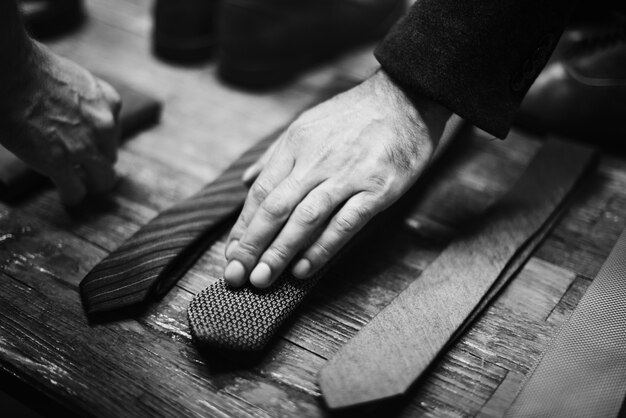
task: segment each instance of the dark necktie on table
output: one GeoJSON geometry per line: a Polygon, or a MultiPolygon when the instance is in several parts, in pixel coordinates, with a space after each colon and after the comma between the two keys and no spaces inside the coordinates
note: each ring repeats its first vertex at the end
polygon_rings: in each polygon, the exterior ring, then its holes
{"type": "Polygon", "coordinates": [[[506,416],[511,418],[532,417],[592,417],[596,418],[624,416],[626,411],[620,411],[626,394],[626,229],[619,238],[611,253],[568,321],[562,327],[525,383],[506,416]]]}
{"type": "MultiPolygon", "coordinates": [[[[224,222],[239,211],[248,192],[241,179],[244,170],[262,154],[279,134],[267,137],[246,153],[217,179],[197,194],[161,213],[95,267],[80,284],[80,291],[85,309],[89,315],[121,309],[145,302],[153,296],[160,296],[167,292],[223,230],[224,222]]],[[[269,289],[257,289],[247,285],[238,289],[229,287],[221,279],[198,294],[191,303],[188,311],[191,333],[199,345],[232,350],[248,351],[262,349],[284,321],[307,295],[324,272],[320,271],[308,280],[300,280],[285,274],[269,289]]],[[[462,127],[462,120],[455,116],[447,123],[435,161],[462,127]]]]}
{"type": "MultiPolygon", "coordinates": [[[[201,255],[208,246],[217,239],[227,220],[236,215],[243,205],[248,189],[241,179],[245,170],[262,155],[285,128],[263,139],[247,151],[215,180],[196,194],[159,214],[91,270],[80,284],[80,294],[87,314],[98,314],[127,308],[163,296],[201,255]]],[[[331,86],[318,100],[324,99],[353,85],[344,81],[331,86]]]]}
{"type": "Polygon", "coordinates": [[[92,314],[116,310],[141,303],[153,296],[165,294],[197,259],[209,243],[217,239],[224,221],[233,216],[240,210],[248,191],[241,179],[243,172],[263,154],[276,135],[271,135],[246,152],[219,177],[195,195],[163,212],[144,226],[121,246],[98,264],[80,283],[80,292],[86,312],[92,314]]]}
{"type": "Polygon", "coordinates": [[[563,207],[563,202],[589,168],[595,154],[590,148],[551,139],[542,148],[519,180],[485,215],[478,228],[471,229],[457,237],[423,273],[375,317],[328,362],[320,372],[319,384],[327,405],[332,408],[347,407],[403,394],[446,348],[450,346],[483,310],[498,292],[523,264],[553,224],[563,207]]]}

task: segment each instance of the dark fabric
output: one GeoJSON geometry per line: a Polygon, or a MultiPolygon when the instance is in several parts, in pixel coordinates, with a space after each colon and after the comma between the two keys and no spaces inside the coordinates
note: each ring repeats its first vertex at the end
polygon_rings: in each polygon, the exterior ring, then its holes
{"type": "Polygon", "coordinates": [[[23,91],[30,81],[30,71],[26,71],[33,63],[32,44],[25,33],[17,5],[16,0],[1,0],[0,5],[0,110],[1,114],[0,125],[6,121],[7,115],[11,115],[12,108],[15,104],[15,98],[23,91]]]}
{"type": "Polygon", "coordinates": [[[546,143],[511,189],[488,209],[466,234],[460,234],[419,276],[333,356],[320,372],[319,385],[327,405],[332,408],[343,408],[401,395],[432,365],[434,360],[455,342],[464,330],[487,306],[490,301],[530,256],[562,210],[572,192],[595,160],[595,152],[589,147],[552,139],[546,143]]]}
{"type": "Polygon", "coordinates": [[[153,296],[165,294],[204,251],[206,244],[214,241],[221,230],[224,221],[233,216],[240,210],[248,191],[241,179],[244,170],[260,157],[276,136],[272,135],[262,141],[243,155],[218,178],[195,195],[177,204],[161,213],[138,231],[121,246],[92,269],[79,285],[84,307],[88,315],[116,310],[139,304],[148,300],[153,296]]]}
{"type": "MultiPolygon", "coordinates": [[[[225,285],[223,281],[214,283],[194,297],[188,309],[188,315],[191,332],[197,344],[208,348],[237,351],[253,351],[263,349],[288,317],[296,310],[330,266],[339,259],[341,255],[336,255],[331,262],[307,280],[298,280],[286,271],[269,289],[256,289],[249,286],[236,289],[225,285]]],[[[356,242],[388,225],[387,221],[395,215],[388,211],[378,216],[363,229],[351,242],[356,242]]],[[[442,138],[442,144],[449,144],[459,131],[463,124],[459,117],[454,117],[448,122],[442,138]]],[[[431,164],[442,155],[438,154],[431,160],[431,164]]],[[[396,208],[403,205],[398,201],[396,208]]]]}
{"type": "Polygon", "coordinates": [[[617,417],[626,393],[626,231],[624,231],[598,274],[568,321],[561,329],[526,382],[506,416],[512,418],[535,417],[558,418],[617,417]]]}
{"type": "Polygon", "coordinates": [[[305,281],[297,279],[290,274],[284,274],[268,289],[258,289],[248,286],[241,288],[231,288],[222,281],[214,283],[195,296],[189,306],[188,316],[191,333],[197,343],[208,348],[238,351],[254,351],[263,349],[283,323],[301,303],[325,272],[321,271],[305,281]]]}
{"type": "Polygon", "coordinates": [[[501,138],[506,136],[515,113],[524,95],[549,58],[576,2],[564,0],[418,0],[403,19],[393,28],[374,53],[384,69],[410,91],[433,99],[477,126],[501,138]]]}

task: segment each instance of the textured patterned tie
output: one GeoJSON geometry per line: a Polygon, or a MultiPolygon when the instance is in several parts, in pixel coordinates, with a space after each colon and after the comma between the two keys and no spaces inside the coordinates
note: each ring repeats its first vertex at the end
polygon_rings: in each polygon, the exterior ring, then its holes
{"type": "MultiPolygon", "coordinates": [[[[244,171],[264,153],[272,142],[283,132],[284,128],[262,140],[245,153],[220,176],[195,195],[159,214],[95,267],[80,283],[80,292],[85,310],[89,315],[127,308],[165,294],[221,233],[226,220],[237,214],[243,205],[248,190],[241,180],[244,171]]],[[[353,86],[355,81],[339,79],[319,94],[317,100],[322,101],[353,86]]]]}
{"type": "Polygon", "coordinates": [[[543,357],[529,377],[506,416],[511,418],[526,417],[552,417],[575,418],[592,417],[596,418],[624,416],[626,411],[620,411],[626,392],[626,231],[623,231],[611,253],[570,318],[550,344],[543,357]]]}
{"type": "Polygon", "coordinates": [[[266,138],[245,153],[218,178],[195,195],[161,213],[102,261],[80,282],[80,292],[86,312],[92,314],[119,309],[143,302],[153,294],[159,296],[167,292],[179,278],[197,259],[210,243],[214,242],[220,233],[224,221],[237,213],[240,209],[247,194],[247,189],[241,179],[242,175],[246,168],[260,157],[278,134],[274,134],[266,138]]]}
{"type": "MultiPolygon", "coordinates": [[[[263,349],[286,319],[300,304],[323,275],[329,266],[329,265],[306,280],[295,279],[290,273],[285,273],[268,289],[257,289],[247,285],[241,288],[231,288],[222,281],[214,283],[199,293],[191,302],[188,311],[188,316],[192,335],[197,344],[204,347],[238,351],[253,351],[263,349]]],[[[448,121],[437,151],[431,160],[431,165],[440,157],[459,132],[463,125],[462,119],[455,115],[448,121]]],[[[351,245],[387,224],[403,206],[402,202],[398,202],[392,208],[379,215],[371,222],[352,240],[351,245]]],[[[341,257],[337,254],[329,264],[336,262],[341,257]]]]}
{"type": "MultiPolygon", "coordinates": [[[[247,194],[247,189],[241,180],[243,171],[262,154],[278,135],[277,133],[263,140],[246,153],[216,180],[194,196],[161,213],[93,269],[80,284],[80,291],[85,309],[89,315],[119,309],[145,302],[151,295],[160,296],[167,292],[202,253],[221,233],[224,222],[239,211],[247,194]]],[[[313,278],[303,281],[284,274],[270,289],[260,290],[247,286],[241,289],[230,288],[220,281],[201,292],[190,304],[189,315],[191,330],[196,342],[205,345],[233,350],[258,350],[264,346],[287,317],[301,302],[324,272],[320,271],[313,278]]],[[[439,156],[462,126],[462,120],[455,116],[448,123],[435,159],[439,156]]]]}

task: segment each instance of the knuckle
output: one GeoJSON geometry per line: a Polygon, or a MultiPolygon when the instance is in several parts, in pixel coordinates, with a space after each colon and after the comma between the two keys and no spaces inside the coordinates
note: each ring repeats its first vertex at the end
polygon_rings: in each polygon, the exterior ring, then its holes
{"type": "Polygon", "coordinates": [[[301,141],[309,135],[309,131],[303,124],[296,122],[289,127],[285,133],[285,140],[287,145],[295,146],[299,146],[301,141]]]}
{"type": "Polygon", "coordinates": [[[300,224],[305,225],[313,225],[317,224],[320,220],[322,216],[322,212],[319,206],[314,204],[304,204],[299,207],[296,215],[296,219],[300,224]]]}
{"type": "Polygon", "coordinates": [[[372,175],[366,178],[366,183],[372,190],[382,192],[387,190],[389,186],[389,179],[383,176],[377,175],[372,175]]]}
{"type": "Polygon", "coordinates": [[[338,230],[343,233],[350,233],[358,230],[360,226],[364,224],[372,215],[370,210],[364,207],[359,207],[354,209],[348,210],[338,215],[336,221],[336,225],[338,230]]]}
{"type": "Polygon", "coordinates": [[[267,257],[267,258],[273,266],[280,264],[284,264],[288,260],[290,256],[289,251],[285,246],[281,245],[274,245],[269,249],[268,249],[264,258],[267,257]]]}
{"type": "Polygon", "coordinates": [[[241,256],[254,256],[259,253],[259,249],[258,245],[252,242],[246,241],[240,241],[237,247],[237,254],[241,256]]]}
{"type": "Polygon", "coordinates": [[[335,223],[338,230],[343,233],[350,232],[356,230],[358,223],[358,219],[352,211],[348,213],[342,214],[337,217],[335,223]]]}
{"type": "Polygon", "coordinates": [[[250,195],[254,200],[259,201],[263,201],[267,196],[271,190],[270,185],[266,182],[262,180],[257,180],[252,186],[250,190],[250,195]]]}
{"type": "Polygon", "coordinates": [[[289,207],[283,202],[278,199],[266,199],[260,206],[261,211],[265,214],[265,217],[272,220],[285,218],[290,212],[289,207]]]}
{"type": "Polygon", "coordinates": [[[326,241],[319,241],[314,244],[313,251],[316,257],[317,262],[328,259],[332,256],[332,249],[333,247],[331,243],[326,241]]]}
{"type": "Polygon", "coordinates": [[[294,191],[298,190],[302,188],[302,180],[293,175],[285,179],[284,182],[285,185],[289,190],[294,191]]]}
{"type": "Polygon", "coordinates": [[[231,235],[236,233],[240,235],[243,230],[250,222],[250,216],[247,211],[243,211],[240,215],[235,225],[232,230],[231,235]]]}
{"type": "Polygon", "coordinates": [[[296,122],[291,125],[287,128],[286,135],[287,139],[297,139],[303,137],[305,134],[305,130],[302,125],[296,122]]]}
{"type": "Polygon", "coordinates": [[[327,192],[317,194],[315,202],[304,203],[298,207],[297,220],[303,225],[315,225],[321,221],[325,214],[330,212],[333,208],[332,203],[332,198],[327,192]]]}

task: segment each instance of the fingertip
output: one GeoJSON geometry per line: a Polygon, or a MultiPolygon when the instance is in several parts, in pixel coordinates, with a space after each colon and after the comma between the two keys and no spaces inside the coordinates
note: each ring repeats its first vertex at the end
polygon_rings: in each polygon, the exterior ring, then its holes
{"type": "Polygon", "coordinates": [[[311,262],[307,259],[303,258],[298,261],[292,269],[292,273],[296,278],[300,279],[304,279],[308,278],[311,272],[312,267],[311,262]]]}
{"type": "Polygon", "coordinates": [[[246,184],[248,185],[252,183],[257,176],[260,170],[259,169],[257,164],[252,165],[246,169],[242,176],[242,181],[246,184]]]}
{"type": "Polygon", "coordinates": [[[272,283],[272,271],[269,265],[265,263],[259,263],[253,270],[250,276],[250,281],[252,285],[258,288],[265,288],[269,287],[272,283]]]}
{"type": "Polygon", "coordinates": [[[120,95],[111,84],[101,79],[97,79],[100,86],[106,99],[110,105],[115,118],[117,119],[121,111],[122,105],[122,100],[120,95]]]}
{"type": "Polygon", "coordinates": [[[227,284],[234,287],[238,287],[242,286],[245,282],[246,277],[245,276],[246,270],[242,263],[236,260],[232,260],[225,268],[223,277],[227,284]]]}

